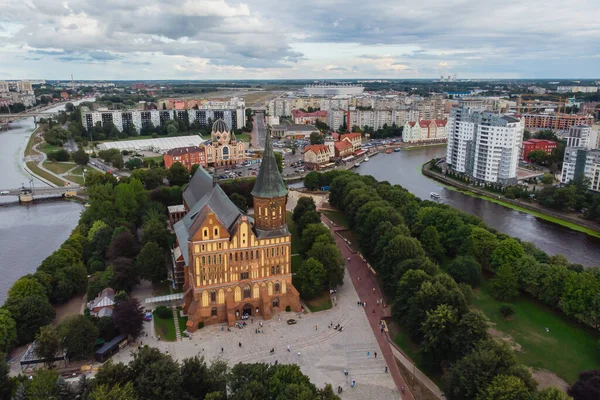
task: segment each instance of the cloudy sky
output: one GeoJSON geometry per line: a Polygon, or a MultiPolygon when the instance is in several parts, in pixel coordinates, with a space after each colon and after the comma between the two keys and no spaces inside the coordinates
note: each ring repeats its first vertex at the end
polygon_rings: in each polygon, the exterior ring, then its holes
{"type": "Polygon", "coordinates": [[[548,78],[563,77],[600,78],[600,7],[597,0],[579,0],[575,2],[560,0],[372,0],[368,1],[342,0],[249,0],[241,2],[224,0],[0,0],[0,79],[38,78],[67,80],[72,73],[76,79],[263,79],[314,78],[434,78],[455,73],[461,78],[548,78]]]}

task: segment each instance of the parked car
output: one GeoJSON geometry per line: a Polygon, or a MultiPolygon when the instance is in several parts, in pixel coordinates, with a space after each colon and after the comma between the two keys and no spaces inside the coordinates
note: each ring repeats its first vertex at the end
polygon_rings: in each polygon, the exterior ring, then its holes
{"type": "Polygon", "coordinates": [[[288,325],[292,325],[297,323],[298,322],[294,319],[288,319],[287,322],[288,325]]]}
{"type": "Polygon", "coordinates": [[[4,190],[0,192],[0,195],[6,195],[10,193],[8,190],[4,190]]]}

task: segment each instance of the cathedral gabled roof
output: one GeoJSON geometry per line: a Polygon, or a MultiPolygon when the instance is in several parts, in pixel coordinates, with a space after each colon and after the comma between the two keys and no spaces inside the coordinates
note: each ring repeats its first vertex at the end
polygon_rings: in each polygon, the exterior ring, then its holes
{"type": "Polygon", "coordinates": [[[221,132],[219,133],[225,132],[229,132],[229,128],[226,122],[222,119],[217,119],[213,124],[212,128],[212,132],[221,132]]]}
{"type": "Polygon", "coordinates": [[[287,187],[283,180],[279,171],[273,151],[270,128],[269,128],[266,135],[264,151],[262,161],[254,187],[251,193],[253,197],[266,198],[273,198],[286,196],[288,192],[287,187]]]}
{"type": "Polygon", "coordinates": [[[204,196],[212,190],[213,184],[213,177],[201,166],[200,166],[190,181],[188,185],[185,189],[183,193],[183,198],[187,206],[191,208],[204,196]]]}

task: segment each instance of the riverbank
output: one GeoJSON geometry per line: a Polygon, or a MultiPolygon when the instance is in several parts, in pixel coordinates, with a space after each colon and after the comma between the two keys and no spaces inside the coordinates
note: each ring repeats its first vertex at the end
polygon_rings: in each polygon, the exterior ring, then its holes
{"type": "Polygon", "coordinates": [[[443,184],[449,189],[457,191],[466,195],[495,203],[504,207],[518,211],[527,213],[536,217],[594,237],[600,238],[600,228],[598,224],[552,211],[535,204],[527,203],[498,196],[494,199],[493,194],[453,180],[441,174],[432,171],[427,168],[428,162],[423,165],[421,170],[424,175],[443,184]]]}

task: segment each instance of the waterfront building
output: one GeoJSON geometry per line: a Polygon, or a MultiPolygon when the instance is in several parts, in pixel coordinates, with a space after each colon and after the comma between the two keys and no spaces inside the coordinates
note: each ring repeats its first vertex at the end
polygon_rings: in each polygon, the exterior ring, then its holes
{"type": "Polygon", "coordinates": [[[362,134],[360,133],[349,133],[347,134],[342,134],[339,138],[340,142],[342,142],[346,141],[352,145],[352,150],[353,152],[361,149],[362,145],[362,134]]]}
{"type": "Polygon", "coordinates": [[[558,143],[554,141],[542,139],[530,139],[522,142],[521,153],[521,159],[528,161],[528,156],[530,152],[535,151],[543,151],[547,154],[551,154],[552,150],[557,147],[558,143]]]}
{"type": "Polygon", "coordinates": [[[169,169],[174,163],[179,162],[189,170],[191,170],[192,166],[196,164],[205,167],[207,166],[206,149],[203,145],[202,147],[196,146],[189,146],[168,150],[163,156],[165,167],[165,169],[169,169]]]}
{"type": "Polygon", "coordinates": [[[545,114],[524,114],[523,117],[525,129],[542,130],[540,129],[562,130],[566,130],[570,127],[576,125],[591,125],[594,120],[592,116],[580,115],[567,115],[545,114]]]}
{"type": "Polygon", "coordinates": [[[204,169],[200,167],[183,193],[183,206],[188,213],[173,226],[177,239],[178,254],[183,258],[184,270],[184,302],[183,309],[188,315],[187,329],[191,332],[195,331],[200,323],[205,325],[227,323],[230,327],[244,316],[260,316],[268,320],[274,314],[288,307],[295,312],[301,312],[298,290],[292,285],[291,262],[291,236],[286,223],[286,206],[288,190],[278,170],[269,132],[266,139],[262,162],[252,193],[254,201],[254,219],[238,209],[204,169]]]}
{"type": "Polygon", "coordinates": [[[566,133],[567,147],[582,147],[586,149],[590,149],[597,148],[598,136],[598,129],[592,129],[592,126],[588,125],[576,125],[570,127],[566,133]]]}
{"type": "Polygon", "coordinates": [[[353,147],[351,142],[347,140],[343,141],[338,141],[334,142],[334,157],[342,159],[353,155],[353,147]]]}
{"type": "Polygon", "coordinates": [[[304,158],[304,165],[306,169],[314,170],[318,170],[328,164],[333,156],[330,151],[330,146],[325,144],[321,145],[314,145],[306,146],[304,149],[303,160],[304,158]]]}
{"type": "Polygon", "coordinates": [[[390,126],[394,124],[397,126],[403,126],[407,120],[413,120],[418,117],[419,113],[415,110],[410,110],[404,107],[398,109],[376,110],[363,110],[357,109],[353,110],[337,109],[328,111],[327,120],[327,125],[332,129],[337,130],[345,121],[348,128],[355,126],[363,127],[368,126],[376,130],[381,128],[385,125],[390,126]]]}
{"type": "Polygon", "coordinates": [[[99,124],[103,126],[107,123],[113,123],[117,129],[121,132],[132,127],[138,132],[146,125],[159,126],[163,126],[169,121],[174,119],[181,120],[187,119],[191,125],[196,124],[201,127],[205,127],[219,119],[223,120],[229,127],[234,127],[234,129],[240,129],[244,126],[245,120],[245,112],[243,108],[231,109],[204,108],[206,109],[173,110],[126,110],[82,112],[82,124],[88,130],[99,124]]]}
{"type": "Polygon", "coordinates": [[[566,184],[573,180],[581,178],[587,179],[589,183],[588,189],[599,192],[600,190],[600,149],[594,149],[590,150],[582,147],[566,147],[561,175],[561,183],[566,184]]]}
{"type": "Polygon", "coordinates": [[[464,174],[479,182],[510,184],[516,183],[518,162],[523,134],[523,128],[519,119],[511,116],[501,116],[488,112],[476,111],[468,107],[457,107],[452,110],[447,124],[448,140],[446,163],[450,170],[456,172],[464,174]]]}
{"type": "Polygon", "coordinates": [[[415,121],[406,122],[402,132],[402,138],[403,142],[412,143],[440,142],[447,140],[447,133],[446,129],[447,125],[447,120],[421,120],[417,122],[415,121]]]}
{"type": "Polygon", "coordinates": [[[320,121],[325,123],[327,119],[327,111],[305,112],[298,110],[292,110],[292,116],[294,124],[308,124],[315,125],[316,121],[320,121]]]}
{"type": "Polygon", "coordinates": [[[320,132],[315,126],[307,124],[292,124],[288,125],[273,125],[272,130],[273,137],[283,139],[291,138],[298,139],[308,139],[313,132],[320,133],[320,132]]]}

